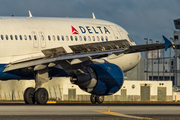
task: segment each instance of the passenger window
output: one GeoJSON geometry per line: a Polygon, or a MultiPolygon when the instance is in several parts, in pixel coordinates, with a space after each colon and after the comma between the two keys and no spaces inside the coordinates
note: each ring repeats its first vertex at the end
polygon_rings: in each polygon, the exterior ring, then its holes
{"type": "Polygon", "coordinates": [[[86,36],[84,36],[84,41],[86,41],[86,36]]]}
{"type": "Polygon", "coordinates": [[[42,41],[44,41],[44,36],[42,34],[41,37],[42,41]]]}
{"type": "Polygon", "coordinates": [[[88,40],[91,41],[90,35],[89,37],[88,35],[88,40]]]}
{"type": "Polygon", "coordinates": [[[69,37],[67,36],[66,35],[66,40],[69,41],[69,37]]]}
{"type": "Polygon", "coordinates": [[[24,34],[24,39],[27,40],[27,36],[25,35],[24,34]]]}
{"type": "Polygon", "coordinates": [[[6,40],[8,40],[8,35],[6,35],[6,40]]]}
{"type": "Polygon", "coordinates": [[[62,40],[63,42],[64,40],[64,36],[61,36],[62,40]]]}
{"type": "Polygon", "coordinates": [[[15,39],[18,40],[18,36],[16,35],[15,34],[15,39]]]}
{"type": "Polygon", "coordinates": [[[60,38],[57,34],[57,39],[59,42],[60,38]]]}
{"type": "Polygon", "coordinates": [[[29,40],[31,40],[31,35],[29,35],[29,40]]]}
{"type": "Polygon", "coordinates": [[[2,41],[4,38],[2,34],[1,37],[2,41]]]}
{"type": "Polygon", "coordinates": [[[71,36],[70,35],[71,41],[73,41],[73,37],[71,36]]]}
{"type": "Polygon", "coordinates": [[[75,36],[75,40],[77,41],[77,36],[75,36]]]}
{"type": "Polygon", "coordinates": [[[50,36],[48,36],[49,42],[51,40],[50,36]]]}
{"type": "Polygon", "coordinates": [[[97,36],[97,41],[99,41],[99,36],[97,36]]]}
{"type": "Polygon", "coordinates": [[[53,39],[55,42],[55,36],[53,34],[53,39]]]}
{"type": "Polygon", "coordinates": [[[106,41],[108,41],[108,37],[107,36],[105,37],[106,41]]]}
{"type": "Polygon", "coordinates": [[[92,37],[93,41],[95,41],[95,37],[93,35],[92,37]]]}
{"type": "Polygon", "coordinates": [[[101,40],[104,41],[103,35],[102,37],[101,35],[101,40]]]}
{"type": "Polygon", "coordinates": [[[13,40],[13,36],[11,34],[10,36],[11,40],[13,40]]]}
{"type": "Polygon", "coordinates": [[[20,40],[22,40],[22,36],[20,35],[19,34],[20,40]]]}
{"type": "Polygon", "coordinates": [[[35,34],[34,36],[34,40],[37,40],[37,38],[35,34]]]}
{"type": "Polygon", "coordinates": [[[79,35],[79,40],[82,41],[82,37],[80,36],[79,35]]]}

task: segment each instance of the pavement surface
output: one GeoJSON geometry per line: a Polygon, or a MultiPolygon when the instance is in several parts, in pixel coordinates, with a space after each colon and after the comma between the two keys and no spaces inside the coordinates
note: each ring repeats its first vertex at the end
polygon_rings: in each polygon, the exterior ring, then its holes
{"type": "Polygon", "coordinates": [[[95,119],[117,119],[115,118],[122,119],[153,119],[151,118],[160,119],[175,119],[179,118],[180,120],[180,104],[159,104],[161,105],[155,104],[109,104],[93,105],[89,103],[84,104],[78,103],[61,103],[42,105],[26,105],[26,104],[22,102],[23,103],[0,103],[0,119],[7,119],[5,120],[12,119],[64,119],[95,119]]]}

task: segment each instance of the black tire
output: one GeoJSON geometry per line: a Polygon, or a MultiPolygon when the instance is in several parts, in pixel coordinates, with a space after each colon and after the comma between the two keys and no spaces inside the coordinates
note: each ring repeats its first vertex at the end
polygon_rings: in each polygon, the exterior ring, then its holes
{"type": "Polygon", "coordinates": [[[31,87],[30,87],[26,89],[24,93],[24,100],[26,104],[35,104],[35,96],[34,98],[35,89],[31,87]]]}
{"type": "Polygon", "coordinates": [[[48,93],[46,89],[44,88],[39,88],[35,93],[35,100],[37,103],[38,104],[43,105],[47,103],[48,99],[48,93]]]}
{"type": "Polygon", "coordinates": [[[99,96],[98,94],[96,97],[96,100],[98,104],[102,104],[104,100],[104,96],[99,96]]]}
{"type": "Polygon", "coordinates": [[[91,95],[90,98],[92,104],[96,104],[96,95],[91,95]]]}

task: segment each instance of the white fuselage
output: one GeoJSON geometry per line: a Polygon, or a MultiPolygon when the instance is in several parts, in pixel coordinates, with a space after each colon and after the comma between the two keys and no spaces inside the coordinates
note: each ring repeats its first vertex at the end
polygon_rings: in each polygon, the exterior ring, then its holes
{"type": "MultiPolygon", "coordinates": [[[[63,18],[34,18],[6,17],[1,17],[0,20],[0,64],[8,64],[8,63],[20,60],[44,57],[44,55],[40,50],[62,47],[69,53],[73,52],[69,47],[70,45],[74,45],[92,43],[106,41],[122,40],[127,39],[130,45],[135,45],[135,43],[129,38],[126,30],[119,26],[113,23],[107,21],[95,19],[85,19],[63,18]],[[73,32],[73,27],[75,29],[73,32]]],[[[128,71],[134,67],[139,63],[141,57],[140,53],[135,53],[131,54],[124,55],[115,59],[104,58],[109,62],[116,64],[124,71],[128,71]]]]}

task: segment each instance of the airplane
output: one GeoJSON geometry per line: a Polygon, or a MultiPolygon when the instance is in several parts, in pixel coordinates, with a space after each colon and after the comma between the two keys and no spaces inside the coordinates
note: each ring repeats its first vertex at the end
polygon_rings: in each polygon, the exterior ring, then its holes
{"type": "Polygon", "coordinates": [[[57,18],[37,17],[33,17],[29,10],[29,17],[0,17],[0,80],[4,81],[9,80],[28,80],[35,79],[35,86],[27,88],[24,92],[24,100],[26,104],[46,104],[48,100],[48,91],[40,86],[55,77],[70,77],[71,83],[78,85],[80,89],[91,94],[90,100],[94,104],[98,103],[99,104],[103,103],[105,95],[111,95],[117,92],[122,87],[124,79],[123,73],[132,69],[138,64],[141,58],[141,53],[139,52],[166,48],[173,47],[173,44],[168,39],[163,36],[165,43],[161,43],[141,45],[136,45],[135,43],[127,31],[117,24],[104,20],[96,19],[94,13],[92,18],[57,18]]]}

